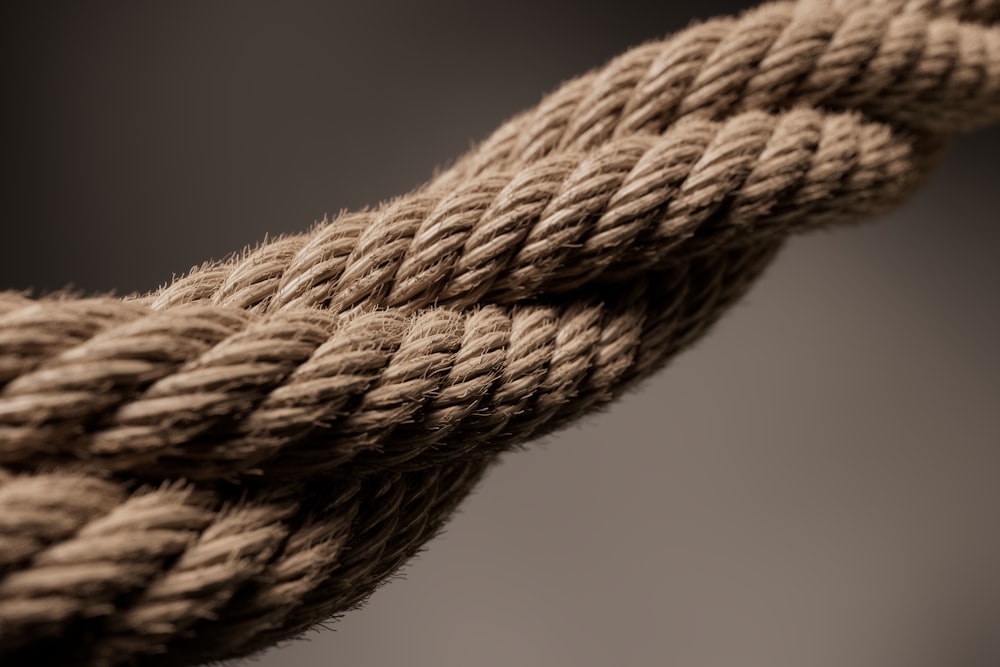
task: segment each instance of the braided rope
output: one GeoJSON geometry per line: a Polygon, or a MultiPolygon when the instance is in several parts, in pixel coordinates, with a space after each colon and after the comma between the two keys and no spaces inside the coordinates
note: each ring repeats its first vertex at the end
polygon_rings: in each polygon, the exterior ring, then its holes
{"type": "Polygon", "coordinates": [[[618,397],[703,335],[758,278],[790,234],[865,219],[897,204],[922,183],[951,133],[1000,122],[1000,2],[993,0],[803,0],[768,4],[738,17],[712,20],[627,52],[604,67],[564,84],[421,189],[373,209],[345,214],[306,233],[273,240],[241,256],[203,266],[148,296],[123,299],[0,294],[0,659],[5,664],[189,664],[249,654],[359,604],[430,539],[500,453],[553,430],[618,397]]]}

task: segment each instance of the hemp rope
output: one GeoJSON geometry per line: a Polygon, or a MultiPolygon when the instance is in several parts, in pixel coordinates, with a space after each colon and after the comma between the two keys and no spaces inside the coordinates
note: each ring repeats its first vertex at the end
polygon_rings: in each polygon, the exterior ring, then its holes
{"type": "Polygon", "coordinates": [[[303,234],[279,238],[224,261],[205,265],[149,295],[118,299],[0,294],[0,660],[16,664],[189,664],[247,655],[358,605],[429,540],[497,456],[612,401],[702,336],[756,280],[790,234],[865,219],[897,204],[922,183],[951,134],[1000,122],[1000,0],[803,0],[764,5],[737,18],[715,19],[627,52],[603,67],[564,84],[419,190],[370,210],[344,214],[303,234]]]}

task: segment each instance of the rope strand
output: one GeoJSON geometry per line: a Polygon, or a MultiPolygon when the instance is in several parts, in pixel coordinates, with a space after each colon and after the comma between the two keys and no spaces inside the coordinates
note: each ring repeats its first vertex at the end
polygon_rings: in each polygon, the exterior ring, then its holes
{"type": "MultiPolygon", "coordinates": [[[[427,208],[444,197],[459,209],[488,206],[489,193],[470,192],[467,202],[454,199],[477,178],[484,182],[498,172],[530,180],[535,165],[547,157],[566,153],[593,154],[609,140],[664,133],[684,116],[723,121],[732,114],[753,109],[778,111],[798,105],[859,110],[901,128],[927,133],[945,133],[988,125],[1000,120],[1000,28],[954,21],[951,2],[944,18],[917,11],[901,14],[880,3],[864,3],[848,13],[824,6],[803,8],[791,3],[775,3],[752,10],[737,19],[718,19],[697,25],[670,38],[646,44],[625,53],[602,68],[567,83],[546,97],[537,107],[508,121],[481,145],[418,193],[371,212],[347,214],[304,235],[275,240],[232,262],[196,271],[151,297],[156,308],[205,299],[246,308],[277,308],[336,297],[342,306],[382,289],[377,262],[408,247],[405,236],[384,247],[387,233],[401,234],[432,212],[427,208]],[[341,279],[349,262],[366,282],[349,285],[351,292],[344,294],[341,279]],[[371,245],[357,247],[362,238],[371,245]]],[[[492,186],[503,187],[503,175],[492,186]]],[[[511,294],[500,301],[517,300],[511,294]]]]}

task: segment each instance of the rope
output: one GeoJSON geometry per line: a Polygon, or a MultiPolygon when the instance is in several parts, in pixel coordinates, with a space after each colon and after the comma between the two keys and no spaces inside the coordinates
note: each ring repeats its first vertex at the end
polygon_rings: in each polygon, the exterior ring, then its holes
{"type": "Polygon", "coordinates": [[[358,605],[429,540],[500,453],[551,432],[620,396],[699,338],[749,289],[791,234],[863,220],[898,205],[925,180],[951,134],[1000,122],[1000,3],[996,0],[803,0],[764,5],[737,18],[714,19],[626,52],[603,67],[564,84],[417,191],[368,210],[346,213],[301,234],[275,239],[239,256],[205,265],[151,294],[121,299],[0,294],[0,659],[5,664],[192,664],[250,654],[358,605]]]}

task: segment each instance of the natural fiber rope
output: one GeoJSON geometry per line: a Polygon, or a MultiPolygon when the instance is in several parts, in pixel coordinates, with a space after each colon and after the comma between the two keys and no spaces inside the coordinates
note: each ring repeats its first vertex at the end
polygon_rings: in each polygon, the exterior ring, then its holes
{"type": "MultiPolygon", "coordinates": [[[[718,19],[694,26],[668,39],[643,45],[618,57],[603,68],[566,83],[535,107],[503,125],[477,149],[426,188],[452,194],[473,175],[499,170],[514,173],[554,152],[593,151],[612,138],[661,133],[682,115],[718,119],[743,109],[779,110],[801,103],[858,110],[915,130],[940,132],[968,129],[1000,121],[1000,29],[917,12],[897,15],[893,7],[873,2],[850,13],[812,7],[807,12],[792,3],[768,4],[737,19],[718,19]]],[[[306,235],[277,240],[236,261],[196,272],[159,292],[154,308],[198,300],[260,308],[315,302],[317,290],[333,292],[348,263],[365,282],[363,287],[352,286],[354,298],[363,299],[365,290],[386,290],[375,275],[370,245],[393,240],[392,251],[405,252],[421,212],[390,202],[377,222],[372,214],[347,215],[306,235]]],[[[985,9],[969,12],[967,3],[942,3],[953,13],[989,14],[985,9]]],[[[479,237],[455,249],[467,254],[492,238],[479,237]]],[[[520,201],[507,196],[495,203],[513,205],[520,201]]],[[[484,206],[480,200],[465,202],[466,207],[484,206]]]]}
{"type": "MultiPolygon", "coordinates": [[[[390,308],[341,317],[318,309],[295,309],[264,317],[229,307],[190,305],[148,315],[110,329],[7,385],[4,392],[6,454],[12,467],[32,468],[63,459],[100,470],[126,471],[153,478],[168,467],[189,478],[233,478],[238,473],[299,477],[339,470],[357,456],[367,468],[397,468],[432,445],[439,459],[465,450],[471,440],[526,440],[550,419],[576,415],[618,394],[634,375],[644,375],[661,361],[657,354],[640,364],[634,357],[647,308],[670,315],[671,345],[684,345],[689,332],[729,303],[728,289],[742,289],[740,272],[755,272],[760,245],[721,256],[697,257],[658,274],[657,299],[651,306],[641,283],[607,303],[597,293],[591,299],[511,307],[485,306],[467,311],[433,307],[408,316],[390,308]],[[118,420],[74,436],[72,424],[101,422],[101,415],[118,420]],[[45,382],[48,388],[16,397],[22,380],[45,382]]],[[[20,328],[28,341],[45,334],[28,327],[20,328]]],[[[121,319],[137,311],[128,303],[121,319]]]]}
{"type": "Polygon", "coordinates": [[[629,51],[600,69],[565,84],[418,191],[371,210],[342,215],[301,235],[279,238],[241,256],[205,266],[147,296],[124,299],[0,296],[0,470],[0,663],[15,664],[188,664],[248,654],[358,604],[430,538],[500,452],[549,432],[614,399],[698,338],[747,290],[791,233],[870,217],[896,204],[922,182],[951,133],[1000,122],[1000,0],[803,0],[762,6],[738,18],[713,20],[629,51]]]}
{"type": "MultiPolygon", "coordinates": [[[[0,581],[0,622],[9,636],[7,661],[34,665],[45,660],[84,664],[116,664],[167,649],[167,660],[205,660],[242,654],[269,644],[358,603],[431,537],[453,506],[466,494],[503,442],[468,441],[466,455],[443,460],[427,451],[411,472],[389,471],[352,478],[317,479],[313,484],[205,484],[197,498],[173,486],[135,492],[130,481],[84,479],[71,486],[61,473],[27,474],[10,478],[0,489],[1,552],[18,554],[4,565],[9,574],[0,581]],[[217,547],[211,526],[226,515],[217,511],[227,500],[279,530],[278,553],[250,553],[231,540],[217,547]],[[288,512],[287,503],[274,500],[279,493],[299,501],[299,510],[283,522],[266,518],[288,512]],[[202,556],[187,556],[192,550],[205,551],[216,559],[200,566],[202,556]],[[55,644],[43,641],[58,634],[78,640],[55,644]],[[100,635],[99,641],[80,642],[88,633],[100,635]],[[61,515],[57,526],[45,516],[61,515]],[[58,494],[46,493],[45,487],[64,490],[58,494]],[[270,569],[258,573],[263,558],[270,569]]],[[[607,332],[615,340],[589,368],[590,377],[606,373],[650,373],[680,346],[700,336],[719,314],[744,291],[774,255],[776,242],[749,251],[740,249],[663,274],[653,274],[616,308],[634,318],[607,332]]],[[[575,331],[562,332],[549,314],[539,313],[524,332],[527,359],[547,342],[527,339],[537,326],[571,338],[575,331]]],[[[531,369],[521,375],[524,389],[546,385],[561,376],[531,369]]],[[[541,418],[528,396],[521,412],[525,429],[541,418]]]]}
{"type": "MultiPolygon", "coordinates": [[[[600,345],[601,322],[597,305],[557,310],[532,306],[504,310],[492,305],[466,311],[431,307],[408,316],[405,311],[439,302],[464,307],[476,305],[499,273],[509,293],[545,293],[545,278],[567,289],[586,285],[602,267],[631,263],[617,272],[622,280],[686,255],[685,246],[697,246],[705,257],[749,234],[757,241],[834,217],[851,218],[893,202],[918,173],[907,142],[895,140],[887,127],[862,125],[855,118],[804,110],[773,117],[758,111],[737,116],[730,123],[680,123],[672,133],[613,141],[590,157],[574,154],[543,159],[526,176],[473,178],[440,203],[423,193],[401,199],[383,214],[357,216],[376,240],[360,243],[362,270],[348,264],[337,281],[325,266],[326,282],[289,305],[275,308],[281,288],[271,302],[272,312],[259,314],[228,306],[194,304],[153,312],[130,303],[104,302],[103,308],[118,308],[114,326],[56,355],[33,359],[0,393],[0,460],[22,466],[64,453],[104,469],[154,475],[169,458],[188,477],[218,476],[259,468],[267,474],[310,474],[337,468],[359,451],[381,451],[373,465],[395,467],[400,462],[383,455],[388,445],[416,453],[421,445],[443,447],[504,428],[521,437],[516,415],[525,397],[524,377],[534,368],[555,367],[584,374],[600,345]],[[474,294],[433,278],[485,248],[511,261],[484,261],[457,273],[474,294]],[[384,300],[369,295],[363,302],[392,308],[342,316],[363,288],[388,286],[384,300]],[[430,231],[405,234],[422,247],[412,253],[395,251],[393,240],[402,226],[430,231]],[[323,453],[294,462],[272,460],[280,451],[292,456],[302,440],[323,453]],[[530,361],[519,359],[511,337],[531,335],[530,361]],[[459,253],[452,250],[470,236],[487,241],[459,253]],[[391,427],[416,419],[405,435],[391,427]],[[518,253],[497,251],[500,246],[521,246],[518,253]],[[478,405],[488,389],[490,402],[478,405]]],[[[6,319],[21,345],[35,345],[51,324],[46,315],[26,307],[6,319]]],[[[534,392],[537,409],[547,411],[550,405],[583,410],[577,380],[534,392]]],[[[613,380],[599,375],[595,392],[614,387],[613,380]]]]}

